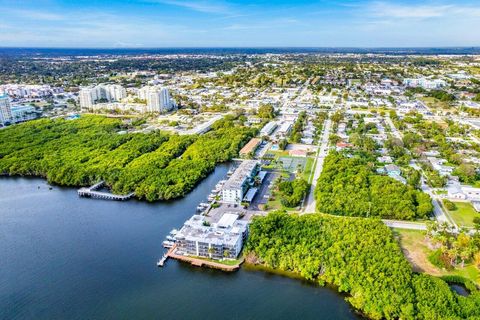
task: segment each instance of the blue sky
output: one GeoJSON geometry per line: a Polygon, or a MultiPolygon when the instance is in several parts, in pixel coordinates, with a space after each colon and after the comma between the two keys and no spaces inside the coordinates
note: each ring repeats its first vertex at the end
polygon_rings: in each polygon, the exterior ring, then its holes
{"type": "Polygon", "coordinates": [[[193,0],[20,0],[0,0],[0,46],[59,47],[256,47],[280,46],[331,47],[480,46],[480,0],[397,1],[379,0],[313,1],[217,0],[211,1],[193,0]]]}

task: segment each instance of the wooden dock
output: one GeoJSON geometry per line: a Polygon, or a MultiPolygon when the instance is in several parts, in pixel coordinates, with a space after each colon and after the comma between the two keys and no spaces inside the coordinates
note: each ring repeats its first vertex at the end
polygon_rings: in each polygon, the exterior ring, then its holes
{"type": "Polygon", "coordinates": [[[123,201],[127,200],[133,197],[134,193],[133,192],[129,194],[125,195],[118,195],[106,192],[97,191],[97,190],[105,185],[105,181],[101,181],[90,187],[86,188],[87,187],[80,188],[77,192],[80,197],[88,197],[98,199],[110,200],[123,201]]]}

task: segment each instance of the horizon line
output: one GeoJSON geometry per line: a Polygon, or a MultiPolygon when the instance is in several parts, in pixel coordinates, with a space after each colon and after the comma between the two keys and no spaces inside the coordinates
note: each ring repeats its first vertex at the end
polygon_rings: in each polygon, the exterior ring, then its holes
{"type": "Polygon", "coordinates": [[[139,47],[98,47],[80,46],[76,47],[60,46],[0,46],[0,49],[462,49],[471,48],[480,49],[480,45],[475,46],[177,46],[139,47]]]}

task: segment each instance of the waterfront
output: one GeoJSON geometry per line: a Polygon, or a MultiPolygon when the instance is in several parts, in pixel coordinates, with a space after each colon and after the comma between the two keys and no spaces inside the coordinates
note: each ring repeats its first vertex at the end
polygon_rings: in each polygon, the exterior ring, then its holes
{"type": "Polygon", "coordinates": [[[214,172],[183,199],[165,203],[147,203],[138,201],[118,202],[79,198],[75,189],[55,187],[51,189],[42,179],[0,178],[0,285],[0,319],[100,319],[150,319],[154,318],[171,319],[233,318],[238,319],[289,319],[293,318],[312,319],[353,319],[357,318],[343,298],[331,289],[318,287],[305,282],[259,271],[241,270],[232,274],[219,271],[193,267],[170,259],[161,270],[154,265],[163,252],[161,244],[170,229],[180,227],[194,212],[198,203],[203,201],[217,182],[223,178],[228,170],[227,166],[219,166],[214,172]]]}

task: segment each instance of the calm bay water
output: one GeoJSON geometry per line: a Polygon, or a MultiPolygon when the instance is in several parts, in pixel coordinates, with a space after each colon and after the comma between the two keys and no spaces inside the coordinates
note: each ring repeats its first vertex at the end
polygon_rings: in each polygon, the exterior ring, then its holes
{"type": "Polygon", "coordinates": [[[76,189],[53,187],[52,191],[43,179],[0,178],[0,319],[267,319],[358,319],[343,298],[332,290],[293,279],[258,271],[241,270],[232,274],[197,268],[170,259],[162,270],[156,267],[156,261],[162,254],[161,242],[172,228],[179,228],[193,213],[198,203],[204,200],[216,183],[225,176],[228,167],[220,166],[184,199],[166,203],[150,204],[138,201],[116,202],[77,198],[76,189]]]}

